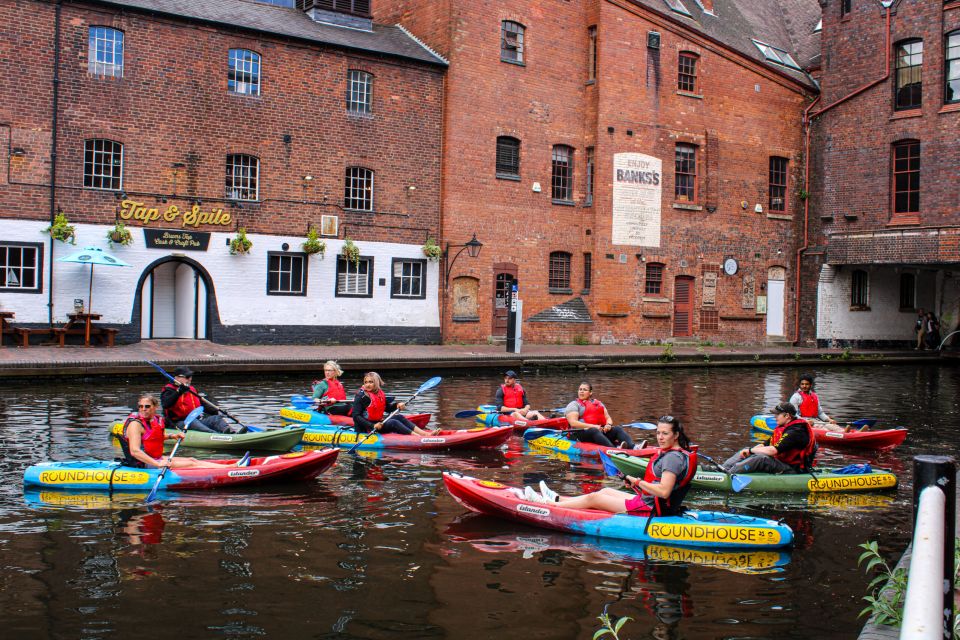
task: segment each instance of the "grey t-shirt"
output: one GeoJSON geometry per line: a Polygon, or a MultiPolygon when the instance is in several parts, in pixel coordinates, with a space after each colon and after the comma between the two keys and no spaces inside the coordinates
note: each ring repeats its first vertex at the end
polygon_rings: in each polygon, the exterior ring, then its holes
{"type": "MultiPolygon", "coordinates": [[[[678,483],[684,478],[688,470],[688,466],[687,457],[679,451],[670,451],[658,457],[653,466],[653,469],[656,476],[662,478],[665,471],[675,473],[678,483]]],[[[654,497],[649,495],[644,494],[643,499],[646,504],[652,507],[654,504],[654,497]]]]}
{"type": "Polygon", "coordinates": [[[572,412],[577,412],[578,418],[582,418],[584,413],[585,407],[578,402],[579,401],[574,400],[567,405],[564,410],[564,415],[568,414],[572,412]]]}

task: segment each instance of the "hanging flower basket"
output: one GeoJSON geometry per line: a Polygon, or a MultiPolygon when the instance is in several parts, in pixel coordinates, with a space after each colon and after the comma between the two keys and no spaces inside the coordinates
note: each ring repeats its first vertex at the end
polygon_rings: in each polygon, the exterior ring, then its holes
{"type": "Polygon", "coordinates": [[[66,243],[76,244],[76,238],[75,227],[68,222],[66,215],[61,212],[56,214],[52,225],[43,230],[54,239],[66,243]]]}
{"type": "Polygon", "coordinates": [[[422,253],[426,256],[428,260],[435,261],[439,261],[442,254],[441,248],[439,246],[433,238],[428,238],[425,244],[422,248],[422,253]]]}
{"type": "Polygon", "coordinates": [[[343,248],[342,246],[341,254],[344,258],[356,265],[358,265],[360,260],[360,250],[349,238],[345,238],[343,248]]]}
{"type": "Polygon", "coordinates": [[[311,226],[308,231],[306,239],[301,245],[304,252],[311,255],[319,253],[322,258],[325,253],[326,247],[325,241],[321,240],[315,227],[311,226]]]}
{"type": "Polygon", "coordinates": [[[108,242],[111,246],[116,245],[128,246],[133,244],[133,239],[131,231],[128,229],[122,221],[117,220],[114,227],[109,230],[106,235],[108,242]]]}
{"type": "Polygon", "coordinates": [[[237,231],[236,237],[231,240],[229,250],[232,255],[247,254],[254,244],[247,237],[245,228],[240,227],[237,231]]]}

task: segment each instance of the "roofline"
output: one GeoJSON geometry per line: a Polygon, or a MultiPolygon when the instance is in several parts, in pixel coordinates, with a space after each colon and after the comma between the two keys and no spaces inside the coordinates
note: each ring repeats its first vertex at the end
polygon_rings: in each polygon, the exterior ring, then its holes
{"type": "Polygon", "coordinates": [[[339,50],[356,51],[393,58],[397,58],[419,64],[430,66],[440,67],[445,70],[450,64],[414,38],[415,42],[437,58],[437,60],[425,60],[402,54],[382,51],[363,47],[340,44],[289,34],[281,33],[233,23],[184,15],[172,12],[133,6],[114,0],[67,0],[68,4],[77,5],[87,4],[108,6],[136,13],[173,18],[184,21],[222,27],[226,26],[233,30],[269,35],[275,37],[316,45],[320,45],[339,50]]]}

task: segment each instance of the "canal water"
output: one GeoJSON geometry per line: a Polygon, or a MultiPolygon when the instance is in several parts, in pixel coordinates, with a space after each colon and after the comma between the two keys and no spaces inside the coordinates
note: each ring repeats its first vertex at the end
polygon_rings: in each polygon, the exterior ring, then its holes
{"type": "MultiPolygon", "coordinates": [[[[884,494],[771,497],[690,493],[688,504],[786,520],[796,532],[797,545],[784,553],[719,553],[567,536],[468,514],[446,493],[439,476],[446,469],[516,485],[544,480],[561,493],[575,493],[610,485],[596,464],[526,451],[517,437],[507,449],[442,455],[392,454],[353,456],[341,453],[338,465],[312,483],[236,492],[172,494],[154,506],[144,507],[142,495],[125,499],[94,494],[22,491],[23,468],[39,461],[117,457],[119,450],[107,435],[110,422],[129,413],[140,391],[158,391],[163,381],[158,375],[130,378],[5,383],[0,392],[0,602],[4,638],[358,638],[555,639],[592,638],[601,612],[632,618],[622,627],[620,638],[853,638],[865,620],[858,617],[869,578],[857,565],[858,544],[875,539],[892,563],[909,541],[912,456],[921,453],[959,453],[960,369],[945,366],[823,367],[816,384],[827,412],[841,419],[876,417],[881,425],[910,427],[909,439],[893,453],[857,457],[820,449],[822,463],[868,462],[900,474],[900,488],[884,494]]],[[[586,374],[618,423],[670,414],[680,417],[703,451],[719,459],[748,442],[748,418],[788,397],[804,369],[718,368],[602,372],[586,374]]],[[[309,376],[212,377],[199,374],[194,383],[238,417],[252,424],[276,424],[278,411],[291,394],[306,392],[309,376]]],[[[450,375],[413,405],[445,426],[474,426],[453,414],[493,399],[497,376],[450,375]]],[[[528,371],[521,378],[535,407],[561,407],[574,396],[581,373],[528,371]]],[[[430,375],[387,374],[389,391],[408,395],[430,375]]],[[[359,386],[359,371],[343,377],[348,390],[359,386]]]]}

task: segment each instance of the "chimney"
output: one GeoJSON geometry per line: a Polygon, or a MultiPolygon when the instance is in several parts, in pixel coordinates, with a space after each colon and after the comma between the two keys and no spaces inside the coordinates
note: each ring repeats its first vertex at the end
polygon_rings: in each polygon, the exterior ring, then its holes
{"type": "Polygon", "coordinates": [[[708,12],[712,14],[714,10],[714,0],[698,0],[699,4],[703,7],[704,11],[708,12]]]}

